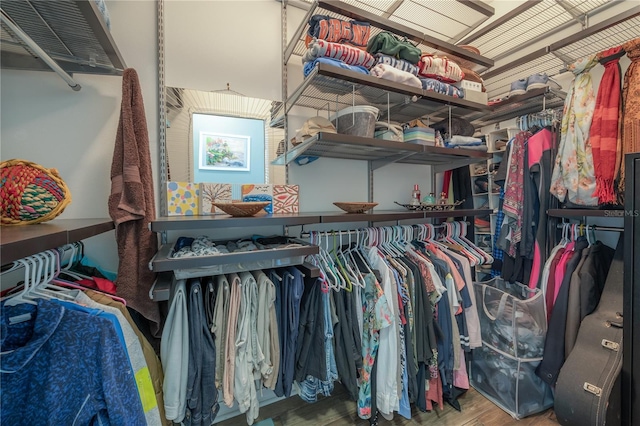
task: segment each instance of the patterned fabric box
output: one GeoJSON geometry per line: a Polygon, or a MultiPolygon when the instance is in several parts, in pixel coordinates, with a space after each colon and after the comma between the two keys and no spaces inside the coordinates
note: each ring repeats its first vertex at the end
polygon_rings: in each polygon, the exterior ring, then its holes
{"type": "Polygon", "coordinates": [[[232,202],[232,185],[223,183],[200,183],[200,214],[204,215],[211,214],[225,214],[221,210],[212,204],[216,202],[232,202]]]}
{"type": "Polygon", "coordinates": [[[198,206],[199,202],[199,185],[191,182],[167,182],[167,212],[169,216],[190,216],[199,214],[199,210],[198,206]]]}
{"type": "Polygon", "coordinates": [[[271,202],[263,209],[269,214],[273,214],[273,185],[267,184],[243,184],[242,187],[242,201],[246,202],[265,201],[271,202]]]}
{"type": "Polygon", "coordinates": [[[299,185],[273,185],[273,213],[276,214],[299,213],[299,185]]]}

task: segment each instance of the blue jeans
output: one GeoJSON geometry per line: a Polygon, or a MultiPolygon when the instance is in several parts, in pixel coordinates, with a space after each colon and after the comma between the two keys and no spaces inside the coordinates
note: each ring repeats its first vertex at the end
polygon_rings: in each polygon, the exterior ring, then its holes
{"type": "Polygon", "coordinates": [[[218,393],[215,384],[215,344],[208,326],[204,304],[202,288],[199,279],[193,279],[189,281],[190,288],[187,308],[189,321],[189,336],[190,344],[186,398],[187,402],[186,414],[183,422],[184,426],[208,426],[212,424],[219,410],[218,393]]]}

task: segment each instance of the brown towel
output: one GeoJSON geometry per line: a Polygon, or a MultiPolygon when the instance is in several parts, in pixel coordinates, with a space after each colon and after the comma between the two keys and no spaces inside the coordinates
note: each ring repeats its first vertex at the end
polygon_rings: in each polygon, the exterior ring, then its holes
{"type": "Polygon", "coordinates": [[[149,270],[148,263],[158,250],[157,236],[148,229],[149,222],[155,219],[155,206],[148,132],[142,95],[137,73],[134,69],[125,69],[123,73],[121,111],[114,149],[111,171],[111,191],[108,202],[109,214],[115,223],[119,260],[118,275],[116,280],[117,294],[127,301],[128,306],[140,313],[151,322],[151,332],[156,336],[160,336],[160,315],[158,305],[149,298],[149,291],[155,279],[155,274],[149,270]]]}

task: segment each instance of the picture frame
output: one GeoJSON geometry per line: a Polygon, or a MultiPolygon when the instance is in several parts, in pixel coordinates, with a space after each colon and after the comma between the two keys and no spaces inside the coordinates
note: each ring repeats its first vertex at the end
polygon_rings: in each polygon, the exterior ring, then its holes
{"type": "Polygon", "coordinates": [[[218,133],[201,131],[199,137],[199,169],[204,170],[233,171],[250,171],[250,149],[251,141],[249,136],[218,133]]]}

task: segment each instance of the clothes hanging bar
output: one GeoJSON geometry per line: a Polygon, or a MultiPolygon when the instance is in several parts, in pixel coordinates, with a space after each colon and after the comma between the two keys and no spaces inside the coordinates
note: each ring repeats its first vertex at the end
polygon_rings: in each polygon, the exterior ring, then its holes
{"type": "MultiPolygon", "coordinates": [[[[353,235],[363,231],[363,230],[368,228],[361,228],[363,229],[341,230],[317,231],[307,231],[300,233],[300,238],[308,238],[311,236],[311,232],[318,232],[323,234],[331,235],[335,234],[336,236],[341,235],[353,235]]],[[[441,229],[445,227],[445,224],[432,225],[428,224],[435,229],[441,229]]],[[[388,227],[392,228],[396,226],[390,225],[388,226],[382,226],[382,228],[388,227]]],[[[466,222],[467,226],[472,224],[470,222],[466,222]]],[[[399,225],[402,226],[416,226],[414,225],[399,225]]],[[[457,223],[461,223],[460,221],[456,221],[457,223]]],[[[375,228],[380,228],[378,227],[372,227],[375,228]]]]}
{"type": "MultiPolygon", "coordinates": [[[[578,225],[582,227],[586,230],[602,231],[617,232],[624,232],[624,228],[620,227],[610,227],[606,226],[590,225],[578,225]]],[[[566,224],[559,223],[557,226],[558,229],[562,229],[566,224]]]]}
{"type": "Polygon", "coordinates": [[[43,61],[55,72],[75,91],[81,90],[81,86],[68,74],[32,39],[19,27],[15,24],[4,10],[0,9],[0,20],[18,37],[43,61]]]}

